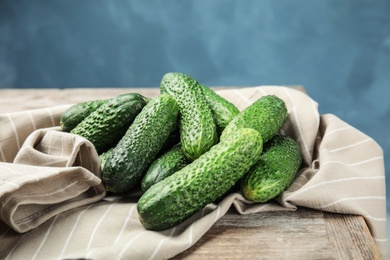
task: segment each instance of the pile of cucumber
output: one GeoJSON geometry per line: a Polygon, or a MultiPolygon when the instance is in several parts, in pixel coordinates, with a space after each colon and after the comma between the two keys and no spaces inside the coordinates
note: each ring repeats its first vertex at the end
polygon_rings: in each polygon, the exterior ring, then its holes
{"type": "Polygon", "coordinates": [[[82,136],[89,140],[95,147],[100,159],[103,183],[108,191],[115,194],[123,194],[140,187],[143,193],[137,204],[139,218],[144,227],[151,230],[164,230],[172,227],[185,220],[210,203],[217,201],[234,187],[238,187],[245,198],[253,202],[266,202],[276,197],[291,185],[301,165],[302,159],[298,142],[291,137],[281,135],[280,131],[289,113],[283,100],[274,95],[268,95],[260,98],[241,112],[236,106],[188,75],[176,72],[164,74],[160,84],[160,93],[157,97],[149,98],[137,93],[123,94],[110,99],[89,101],[73,105],[62,114],[60,122],[63,131],[82,136]]]}

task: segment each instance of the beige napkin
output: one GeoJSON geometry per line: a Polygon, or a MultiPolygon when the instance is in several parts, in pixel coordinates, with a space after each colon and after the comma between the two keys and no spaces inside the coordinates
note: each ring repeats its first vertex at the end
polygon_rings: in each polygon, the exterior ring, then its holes
{"type": "MultiPolygon", "coordinates": [[[[211,204],[180,225],[166,231],[156,232],[145,230],[139,222],[137,213],[136,204],[140,194],[134,193],[124,196],[109,196],[97,202],[72,209],[56,215],[39,226],[24,234],[19,234],[7,225],[0,223],[0,258],[9,258],[18,259],[27,256],[33,259],[68,259],[72,258],[95,259],[165,259],[176,255],[190,247],[199,240],[219,218],[223,216],[232,205],[242,214],[259,214],[266,211],[294,210],[301,206],[332,212],[363,215],[379,248],[384,250],[387,246],[386,227],[386,207],[383,152],[379,145],[371,138],[333,115],[318,115],[318,104],[305,94],[299,91],[285,87],[271,86],[221,90],[217,93],[234,103],[242,110],[263,95],[273,94],[278,96],[286,102],[290,114],[282,131],[298,140],[304,157],[303,166],[294,183],[274,201],[268,203],[254,204],[247,201],[238,193],[231,194],[217,205],[211,204]]],[[[12,162],[18,152],[27,136],[28,124],[34,124],[39,115],[28,116],[28,111],[17,114],[0,115],[0,157],[3,161],[12,162]],[[20,117],[30,118],[21,135],[15,139],[19,132],[19,124],[14,122],[20,117]]],[[[58,115],[65,107],[34,111],[42,117],[50,117],[47,111],[58,115]]],[[[17,164],[6,164],[13,165],[9,172],[16,172],[29,166],[17,164]]],[[[0,191],[5,190],[7,179],[0,173],[0,191]]],[[[1,202],[0,209],[3,215],[6,210],[1,202]]],[[[90,160],[96,160],[96,154],[91,153],[90,160]]],[[[36,180],[35,185],[39,185],[41,189],[47,189],[36,180]]],[[[0,201],[4,202],[4,195],[0,195],[0,201]]],[[[10,221],[3,221],[11,226],[10,221]]]]}
{"type": "Polygon", "coordinates": [[[1,154],[4,159],[9,158],[11,151],[17,151],[13,163],[7,162],[0,162],[0,192],[1,204],[0,219],[18,232],[23,233],[35,228],[61,212],[98,201],[104,197],[106,192],[100,178],[100,167],[96,151],[91,143],[83,138],[72,134],[61,132],[59,127],[38,128],[30,134],[26,132],[27,124],[35,123],[34,128],[55,125],[57,120],[52,114],[45,120],[41,118],[36,123],[32,114],[40,111],[28,112],[32,116],[30,121],[24,121],[24,117],[20,117],[21,113],[17,113],[16,117],[9,115],[1,117],[1,154]],[[17,142],[11,143],[14,138],[17,142]],[[6,124],[7,119],[9,128],[6,124]]]}

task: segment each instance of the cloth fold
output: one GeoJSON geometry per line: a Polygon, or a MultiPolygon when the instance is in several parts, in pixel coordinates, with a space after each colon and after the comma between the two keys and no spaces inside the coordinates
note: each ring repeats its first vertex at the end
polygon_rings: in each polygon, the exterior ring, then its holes
{"type": "MultiPolygon", "coordinates": [[[[217,92],[242,110],[263,95],[276,95],[285,101],[289,114],[286,122],[281,132],[298,140],[304,158],[302,166],[293,184],[276,199],[266,203],[252,203],[244,199],[240,193],[232,193],[218,204],[211,204],[184,222],[171,229],[159,232],[145,230],[139,221],[136,204],[140,195],[139,191],[122,196],[105,196],[100,183],[92,184],[99,176],[89,163],[85,164],[85,157],[96,158],[96,154],[87,155],[89,150],[79,152],[74,161],[64,160],[61,147],[63,134],[54,128],[45,129],[32,134],[37,129],[58,126],[58,116],[67,106],[0,115],[0,164],[0,202],[1,218],[7,225],[0,224],[0,258],[22,258],[27,255],[42,259],[165,259],[175,256],[193,245],[233,206],[239,214],[260,214],[267,211],[292,211],[301,206],[320,210],[345,214],[354,214],[363,216],[381,252],[387,252],[386,219],[386,206],[383,151],[373,139],[331,114],[319,115],[318,104],[305,93],[291,88],[279,86],[259,86],[255,87],[218,90],[217,92]],[[78,185],[89,183],[90,187],[87,193],[69,192],[77,196],[85,196],[97,202],[81,205],[71,205],[72,199],[66,204],[69,210],[53,215],[40,225],[23,234],[19,234],[9,227],[16,226],[11,222],[20,223],[28,218],[34,192],[47,189],[58,182],[65,181],[61,186],[65,187],[79,177],[78,185]],[[16,215],[7,209],[11,202],[10,192],[20,190],[20,183],[15,181],[26,182],[26,192],[15,198],[15,204],[25,204],[16,215]],[[46,164],[46,166],[23,165],[23,161],[46,164]],[[41,176],[51,176],[46,183],[42,182],[41,176]],[[44,145],[54,141],[55,147],[44,145]],[[36,156],[37,151],[44,155],[36,156]],[[33,139],[33,135],[41,137],[33,139]],[[64,176],[70,178],[66,182],[64,176]],[[101,191],[98,196],[96,190],[101,191]]],[[[42,209],[37,211],[46,215],[45,209],[55,207],[62,204],[53,203],[49,205],[41,205],[42,209]]],[[[64,154],[73,154],[71,149],[64,154]]]]}
{"type": "Polygon", "coordinates": [[[59,127],[36,129],[27,137],[12,163],[0,163],[1,186],[0,191],[1,204],[0,219],[6,223],[16,231],[23,233],[35,228],[55,216],[65,211],[101,200],[105,196],[106,192],[100,177],[100,166],[97,153],[92,144],[87,140],[79,136],[59,131],[59,127]]]}

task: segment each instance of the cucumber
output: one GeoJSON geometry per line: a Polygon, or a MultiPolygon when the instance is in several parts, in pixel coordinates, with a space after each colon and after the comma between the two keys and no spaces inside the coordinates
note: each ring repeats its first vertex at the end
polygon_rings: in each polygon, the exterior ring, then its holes
{"type": "Polygon", "coordinates": [[[128,93],[119,95],[109,100],[82,120],[75,128],[71,130],[71,133],[79,135],[84,137],[92,143],[99,154],[114,146],[119,141],[135,118],[140,112],[147,102],[147,98],[137,93],[128,93]]]}
{"type": "Polygon", "coordinates": [[[302,160],[299,144],[293,139],[291,137],[277,135],[264,145],[263,152],[259,160],[243,178],[241,182],[241,190],[245,198],[254,202],[266,202],[276,197],[291,185],[295,178],[296,174],[300,167],[302,160]]]}
{"type": "Polygon", "coordinates": [[[152,186],[158,182],[162,180],[183,168],[188,164],[187,158],[181,148],[181,144],[177,144],[169,150],[152,162],[145,175],[142,180],[141,187],[142,191],[145,192],[152,186]]]}
{"type": "Polygon", "coordinates": [[[106,151],[99,155],[99,160],[101,169],[103,169],[106,161],[108,157],[111,153],[113,149],[114,148],[110,148],[110,149],[106,151]]]}
{"type": "Polygon", "coordinates": [[[179,121],[177,120],[173,129],[157,156],[158,157],[162,156],[165,153],[176,145],[178,145],[180,142],[180,136],[179,121]]]}
{"type": "Polygon", "coordinates": [[[210,107],[212,111],[217,130],[218,135],[220,135],[224,129],[233,118],[241,112],[238,109],[235,105],[219,95],[213,90],[203,85],[201,85],[203,92],[210,107]]]}
{"type": "Polygon", "coordinates": [[[178,106],[175,100],[172,96],[166,94],[162,94],[150,101],[137,116],[122,138],[114,148],[107,159],[102,172],[102,178],[107,190],[113,193],[119,194],[127,192],[140,182],[147,169],[155,158],[172,131],[178,116],[178,106]]]}
{"type": "Polygon", "coordinates": [[[238,114],[238,115],[231,120],[222,133],[220,137],[221,140],[229,135],[233,132],[240,128],[252,128],[256,130],[261,134],[264,143],[268,142],[273,136],[275,136],[283,125],[288,115],[288,112],[284,101],[276,96],[274,95],[268,95],[260,98],[238,114]]]}
{"type": "Polygon", "coordinates": [[[86,117],[102,105],[106,103],[109,100],[90,100],[92,101],[87,101],[75,104],[70,107],[63,112],[60,117],[60,124],[62,131],[67,132],[69,132],[74,128],[86,117]]]}
{"type": "Polygon", "coordinates": [[[140,198],[137,205],[140,221],[145,228],[151,230],[162,230],[170,228],[183,221],[220,197],[232,187],[257,161],[262,151],[262,139],[259,133],[253,129],[242,128],[233,133],[217,144],[197,159],[172,175],[157,183],[148,189],[140,198]]]}
{"type": "Polygon", "coordinates": [[[161,93],[166,93],[172,95],[176,100],[179,107],[180,127],[180,141],[184,152],[189,160],[192,161],[196,159],[211,148],[218,140],[217,132],[212,112],[203,93],[202,88],[198,82],[194,78],[182,73],[168,73],[163,76],[160,85],[161,93]]]}

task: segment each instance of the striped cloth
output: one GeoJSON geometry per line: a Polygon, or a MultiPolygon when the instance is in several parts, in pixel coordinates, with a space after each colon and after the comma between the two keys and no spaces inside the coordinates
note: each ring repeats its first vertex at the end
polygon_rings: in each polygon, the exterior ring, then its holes
{"type": "Polygon", "coordinates": [[[285,101],[290,114],[281,132],[298,140],[304,158],[302,167],[294,183],[273,202],[255,204],[245,200],[239,193],[232,193],[217,205],[212,203],[184,222],[171,229],[158,232],[148,231],[143,228],[138,219],[136,204],[140,191],[121,196],[106,195],[99,178],[97,155],[86,140],[58,131],[59,115],[69,106],[59,106],[0,115],[0,220],[0,259],[23,259],[27,256],[31,259],[163,259],[172,257],[189,248],[205,234],[215,222],[233,206],[241,215],[268,211],[293,210],[300,206],[332,212],[363,215],[380,250],[387,248],[386,227],[386,206],[383,151],[373,139],[331,114],[319,115],[317,103],[304,93],[290,88],[278,86],[260,86],[258,87],[217,90],[219,94],[234,103],[242,110],[263,95],[276,95],[285,101]]]}

